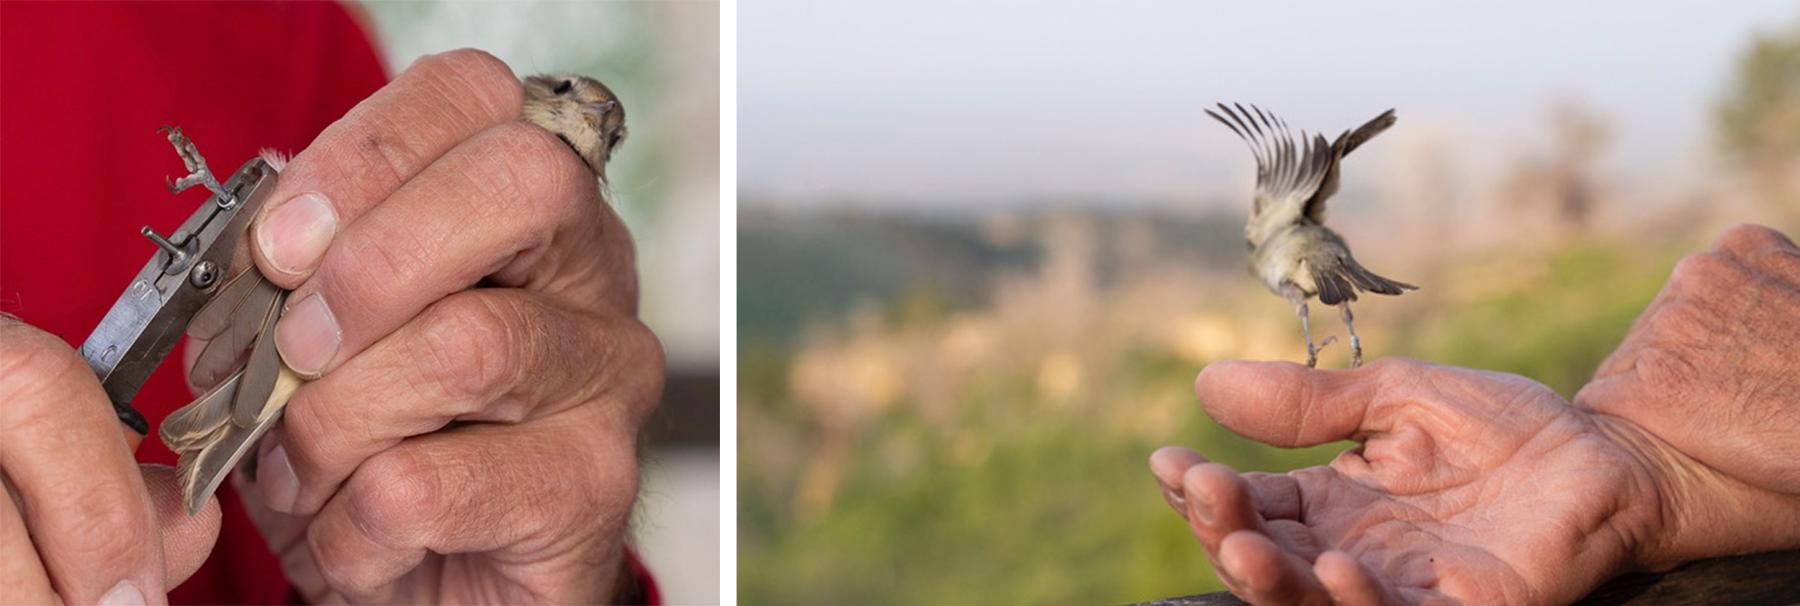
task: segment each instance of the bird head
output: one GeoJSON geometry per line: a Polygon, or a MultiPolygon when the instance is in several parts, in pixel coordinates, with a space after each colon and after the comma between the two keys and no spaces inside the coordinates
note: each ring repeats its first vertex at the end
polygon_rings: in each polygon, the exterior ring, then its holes
{"type": "Polygon", "coordinates": [[[596,174],[604,180],[606,164],[627,135],[624,109],[612,91],[596,79],[573,74],[541,74],[528,77],[523,81],[524,96],[521,114],[524,119],[555,134],[572,148],[596,174]]]}

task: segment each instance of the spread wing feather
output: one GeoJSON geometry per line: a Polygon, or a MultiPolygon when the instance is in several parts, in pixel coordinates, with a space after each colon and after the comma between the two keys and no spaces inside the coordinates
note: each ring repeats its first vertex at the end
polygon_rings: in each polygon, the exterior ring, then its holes
{"type": "Polygon", "coordinates": [[[1341,134],[1331,145],[1329,160],[1324,167],[1323,177],[1318,187],[1307,200],[1304,207],[1304,215],[1318,223],[1323,223],[1324,215],[1325,201],[1337,192],[1339,187],[1339,173],[1341,160],[1361,145],[1392,126],[1397,120],[1394,109],[1389,109],[1358,128],[1341,134]]]}
{"type": "Polygon", "coordinates": [[[1358,128],[1344,133],[1329,143],[1322,135],[1314,134],[1310,137],[1303,129],[1296,138],[1283,119],[1252,104],[1247,110],[1242,104],[1216,104],[1217,112],[1210,108],[1203,111],[1230,129],[1247,143],[1257,164],[1257,183],[1253,203],[1253,213],[1258,215],[1273,204],[1301,203],[1302,214],[1316,223],[1323,223],[1325,203],[1339,188],[1339,166],[1343,157],[1393,125],[1397,120],[1394,110],[1390,109],[1358,128]]]}
{"type": "Polygon", "coordinates": [[[1253,105],[1247,111],[1242,104],[1226,105],[1222,103],[1216,105],[1218,112],[1211,109],[1204,110],[1209,116],[1224,124],[1247,143],[1257,164],[1257,182],[1252,211],[1259,214],[1272,205],[1303,201],[1312,198],[1330,166],[1335,164],[1334,149],[1317,136],[1310,137],[1302,130],[1297,137],[1280,118],[1253,105]]]}

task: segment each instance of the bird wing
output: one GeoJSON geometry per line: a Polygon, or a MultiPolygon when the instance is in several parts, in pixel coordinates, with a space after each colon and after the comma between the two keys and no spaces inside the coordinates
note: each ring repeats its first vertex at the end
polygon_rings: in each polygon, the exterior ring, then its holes
{"type": "Polygon", "coordinates": [[[1342,158],[1346,156],[1367,141],[1392,126],[1397,120],[1394,109],[1390,109],[1354,130],[1343,133],[1332,144],[1330,158],[1327,164],[1324,175],[1319,185],[1306,201],[1303,207],[1303,214],[1317,223],[1323,223],[1324,202],[1339,189],[1339,171],[1342,158]]]}
{"type": "Polygon", "coordinates": [[[227,376],[245,361],[245,351],[250,350],[264,330],[265,316],[282,290],[263,278],[260,272],[250,269],[238,274],[226,282],[212,299],[196,313],[188,328],[188,335],[207,341],[190,370],[196,385],[210,386],[227,376]]]}
{"type": "Polygon", "coordinates": [[[1336,147],[1315,133],[1310,137],[1302,130],[1296,139],[1283,120],[1254,106],[1247,110],[1240,104],[1226,105],[1221,103],[1216,106],[1224,115],[1207,108],[1203,111],[1239,135],[1249,146],[1257,163],[1257,181],[1253,204],[1253,215],[1260,215],[1267,209],[1303,204],[1312,198],[1336,161],[1336,147]]]}
{"type": "Polygon", "coordinates": [[[257,441],[279,418],[279,413],[301,381],[280,359],[274,343],[274,327],[281,314],[288,292],[271,283],[253,266],[221,285],[216,295],[197,311],[189,326],[189,335],[208,341],[190,370],[196,383],[213,386],[192,402],[171,414],[159,430],[164,443],[179,455],[177,472],[189,513],[198,511],[234,466],[250,457],[257,441]]]}

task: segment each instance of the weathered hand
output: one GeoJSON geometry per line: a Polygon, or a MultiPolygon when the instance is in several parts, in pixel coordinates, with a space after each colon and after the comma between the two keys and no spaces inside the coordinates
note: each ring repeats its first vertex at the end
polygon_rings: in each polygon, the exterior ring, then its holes
{"type": "Polygon", "coordinates": [[[1152,455],[1151,466],[1169,504],[1186,518],[1224,582],[1240,597],[1259,604],[1362,604],[1442,602],[1532,604],[1569,602],[1635,561],[1645,539],[1665,531],[1657,469],[1638,452],[1647,439],[1626,422],[1578,411],[1542,384],[1512,375],[1385,359],[1353,371],[1313,370],[1291,363],[1222,362],[1210,366],[1197,378],[1196,391],[1208,414],[1233,431],[1276,446],[1297,447],[1353,438],[1362,443],[1327,465],[1283,474],[1237,473],[1184,448],[1165,448],[1152,455]]]}
{"type": "Polygon", "coordinates": [[[295,584],[309,601],[399,602],[490,601],[600,602],[611,598],[621,571],[626,525],[637,491],[637,433],[661,390],[663,357],[658,341],[636,317],[638,295],[632,241],[619,217],[600,200],[595,175],[555,135],[520,121],[521,85],[506,65],[476,50],[425,56],[319,136],[283,170],[278,187],[252,229],[259,267],[270,280],[294,290],[275,334],[281,355],[295,371],[315,379],[294,393],[281,424],[262,445],[254,487],[240,484],[251,511],[295,584]]]}
{"type": "Polygon", "coordinates": [[[1704,556],[1800,546],[1800,248],[1781,234],[1768,228],[1744,225],[1730,229],[1707,251],[1691,255],[1678,264],[1661,293],[1649,304],[1618,349],[1600,366],[1595,379],[1574,397],[1577,407],[1630,421],[1679,452],[1691,472],[1680,474],[1679,494],[1734,496],[1722,502],[1683,506],[1704,510],[1677,512],[1700,522],[1676,525],[1672,536],[1664,537],[1652,565],[1665,565],[1704,556]]]}
{"type": "Polygon", "coordinates": [[[135,464],[129,444],[142,437],[121,425],[94,373],[80,355],[59,338],[29,326],[10,316],[0,313],[0,481],[6,494],[0,496],[0,602],[23,604],[164,604],[167,590],[193,574],[206,559],[218,535],[220,515],[216,500],[212,500],[195,516],[187,516],[172,467],[135,464]]]}

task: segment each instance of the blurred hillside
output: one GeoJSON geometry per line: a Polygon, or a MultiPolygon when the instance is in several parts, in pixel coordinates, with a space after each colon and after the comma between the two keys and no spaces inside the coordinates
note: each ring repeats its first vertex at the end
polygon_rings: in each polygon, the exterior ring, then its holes
{"type": "MultiPolygon", "coordinates": [[[[1293,310],[1243,272],[1242,214],[1159,214],[1130,199],[1103,208],[1020,204],[1007,211],[943,216],[845,212],[827,204],[753,206],[740,213],[739,598],[747,604],[1119,603],[1216,590],[1219,585],[1182,521],[1166,509],[1145,466],[1155,447],[1182,443],[1241,470],[1279,471],[1326,463],[1344,444],[1288,451],[1253,444],[1211,423],[1193,402],[1192,379],[1206,363],[1231,358],[1302,360],[1304,353],[1293,310]]],[[[1617,165],[1614,133],[1630,126],[1574,97],[1545,100],[1541,128],[1521,141],[1470,141],[1405,120],[1375,145],[1395,148],[1384,162],[1350,160],[1347,170],[1369,176],[1332,200],[1332,220],[1370,268],[1424,287],[1401,298],[1368,297],[1354,307],[1368,357],[1400,356],[1521,373],[1572,396],[1620,339],[1681,256],[1706,246],[1725,226],[1749,220],[1800,235],[1799,147],[1800,70],[1784,69],[1800,56],[1800,27],[1751,41],[1728,88],[1721,93],[1700,179],[1630,176],[1617,165]]],[[[1313,306],[1315,335],[1345,335],[1333,312],[1313,306]]],[[[1342,343],[1326,348],[1319,365],[1341,369],[1349,355],[1342,343]]]]}
{"type": "MultiPolygon", "coordinates": [[[[768,208],[748,199],[739,213],[739,270],[742,277],[738,297],[741,340],[790,345],[801,336],[806,323],[841,320],[855,304],[894,300],[911,295],[929,297],[953,309],[983,304],[990,276],[997,272],[1023,270],[1042,262],[1042,250],[1026,238],[1045,217],[1036,214],[973,216],[873,214],[842,212],[797,213],[768,208]]],[[[1176,261],[1199,270],[1242,266],[1242,216],[1223,214],[1194,217],[1159,214],[1069,211],[1101,231],[1133,230],[1135,250],[1113,247],[1098,253],[1099,279],[1110,282],[1118,273],[1111,270],[1151,256],[1176,261]],[[1153,250],[1142,246],[1154,241],[1153,250]]]]}

